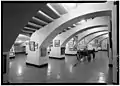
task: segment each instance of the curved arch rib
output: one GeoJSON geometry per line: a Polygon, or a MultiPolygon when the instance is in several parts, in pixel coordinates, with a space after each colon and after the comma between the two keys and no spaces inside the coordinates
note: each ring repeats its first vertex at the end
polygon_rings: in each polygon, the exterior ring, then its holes
{"type": "Polygon", "coordinates": [[[80,33],[82,34],[81,37],[83,35],[92,32],[90,33],[97,31],[101,29],[102,30],[108,30],[107,26],[108,22],[107,24],[108,20],[107,18],[109,17],[99,17],[97,18],[96,18],[90,21],[84,22],[84,23],[73,28],[72,29],[58,35],[53,39],[53,41],[56,40],[60,40],[60,44],[61,46],[65,46],[66,44],[71,38],[80,33]],[[86,31],[86,33],[83,32],[86,31]]]}
{"type": "Polygon", "coordinates": [[[88,41],[86,45],[87,45],[93,40],[98,37],[103,36],[103,35],[106,36],[109,34],[107,33],[103,33],[105,34],[101,34],[97,36],[96,36],[89,40],[88,41]]]}
{"type": "Polygon", "coordinates": [[[58,19],[57,19],[51,23],[47,25],[39,30],[32,34],[31,39],[31,41],[39,41],[39,43],[40,47],[47,46],[48,46],[50,41],[60,32],[64,29],[68,27],[73,24],[74,24],[83,19],[94,17],[103,16],[110,16],[111,12],[111,6],[109,4],[103,3],[105,4],[101,3],[103,4],[85,4],[66,14],[62,16],[58,19]],[[42,38],[40,39],[35,40],[34,36],[35,38],[38,34],[38,37],[42,38]],[[83,9],[84,8],[86,9],[83,9]]]}
{"type": "Polygon", "coordinates": [[[43,63],[44,63],[45,58],[39,58],[41,57],[41,53],[40,52],[42,48],[43,47],[47,47],[53,39],[56,36],[62,31],[68,27],[82,20],[82,19],[86,19],[91,18],[103,16],[111,16],[112,6],[110,2],[110,4],[108,3],[92,4],[93,3],[89,4],[85,4],[80,6],[68,13],[53,21],[53,22],[38,30],[34,33],[31,36],[30,41],[35,41],[33,42],[38,43],[38,47],[40,47],[35,51],[28,51],[27,60],[28,63],[36,64],[39,65],[43,63]],[[33,58],[34,56],[34,60],[33,58]]]}
{"type": "Polygon", "coordinates": [[[108,39],[108,37],[104,37],[106,38],[102,38],[99,42],[101,42],[105,40],[106,39],[108,39]]]}

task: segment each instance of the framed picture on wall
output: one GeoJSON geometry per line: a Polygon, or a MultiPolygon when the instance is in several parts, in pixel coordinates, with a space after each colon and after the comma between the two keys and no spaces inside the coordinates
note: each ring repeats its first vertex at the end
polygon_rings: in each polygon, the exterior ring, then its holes
{"type": "Polygon", "coordinates": [[[38,49],[38,43],[35,43],[35,49],[38,49]]]}
{"type": "Polygon", "coordinates": [[[50,42],[50,47],[53,47],[53,41],[50,42]]]}
{"type": "Polygon", "coordinates": [[[60,45],[60,40],[56,40],[54,41],[55,47],[59,47],[60,45]]]}
{"type": "Polygon", "coordinates": [[[35,42],[34,41],[30,41],[29,43],[29,47],[31,51],[35,51],[35,42]]]}

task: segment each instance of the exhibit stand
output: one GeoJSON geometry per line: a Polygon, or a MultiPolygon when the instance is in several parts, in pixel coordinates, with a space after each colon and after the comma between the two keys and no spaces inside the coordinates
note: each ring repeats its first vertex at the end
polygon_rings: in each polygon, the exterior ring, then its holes
{"type": "Polygon", "coordinates": [[[40,67],[44,65],[48,64],[48,57],[47,48],[43,47],[39,48],[38,45],[38,43],[33,42],[35,41],[30,41],[28,46],[27,44],[28,47],[27,48],[27,54],[28,52],[27,58],[30,58],[26,60],[26,64],[28,65],[32,65],[38,67],[40,67]]]}
{"type": "Polygon", "coordinates": [[[51,47],[51,50],[49,56],[51,58],[65,58],[65,47],[51,47]]]}
{"type": "Polygon", "coordinates": [[[65,55],[77,55],[77,45],[78,47],[77,43],[78,44],[76,39],[74,38],[76,37],[73,38],[66,44],[65,55]]]}
{"type": "Polygon", "coordinates": [[[54,40],[53,43],[53,47],[52,45],[51,50],[49,56],[51,58],[57,58],[55,59],[59,58],[57,59],[64,58],[65,58],[65,47],[61,47],[60,44],[60,40],[54,40]]]}

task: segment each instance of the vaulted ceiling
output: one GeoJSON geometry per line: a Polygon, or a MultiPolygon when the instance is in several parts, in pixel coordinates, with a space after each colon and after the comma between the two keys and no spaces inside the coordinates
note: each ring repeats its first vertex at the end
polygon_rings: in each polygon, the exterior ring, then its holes
{"type": "Polygon", "coordinates": [[[46,25],[47,25],[53,21],[58,18],[62,15],[66,13],[67,13],[67,9],[61,4],[57,3],[42,3],[39,10],[38,11],[28,22],[21,31],[22,31],[22,34],[30,34],[30,35],[37,30],[40,29],[46,25]]]}
{"type": "MultiPolygon", "coordinates": [[[[39,10],[38,11],[28,22],[23,28],[21,31],[22,31],[21,33],[26,35],[29,34],[29,36],[37,30],[42,28],[43,27],[47,25],[56,19],[61,18],[59,17],[67,13],[71,10],[76,8],[78,6],[82,4],[83,3],[42,3],[39,10]]],[[[60,34],[63,32],[67,32],[65,31],[69,30],[82,22],[83,21],[79,22],[70,26],[59,33],[60,34]]]]}

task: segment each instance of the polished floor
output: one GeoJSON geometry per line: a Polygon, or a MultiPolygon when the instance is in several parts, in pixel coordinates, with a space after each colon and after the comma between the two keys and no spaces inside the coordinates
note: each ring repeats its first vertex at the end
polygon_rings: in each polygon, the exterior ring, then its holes
{"type": "Polygon", "coordinates": [[[65,59],[61,60],[55,59],[49,59],[48,64],[49,65],[41,68],[38,68],[33,66],[27,65],[25,64],[26,56],[27,55],[21,54],[16,55],[15,59],[10,59],[9,70],[9,79],[10,83],[105,83],[107,82],[108,72],[108,61],[107,52],[100,51],[96,53],[96,58],[90,62],[83,60],[82,62],[78,62],[76,58],[76,56],[66,56],[65,59]]]}

